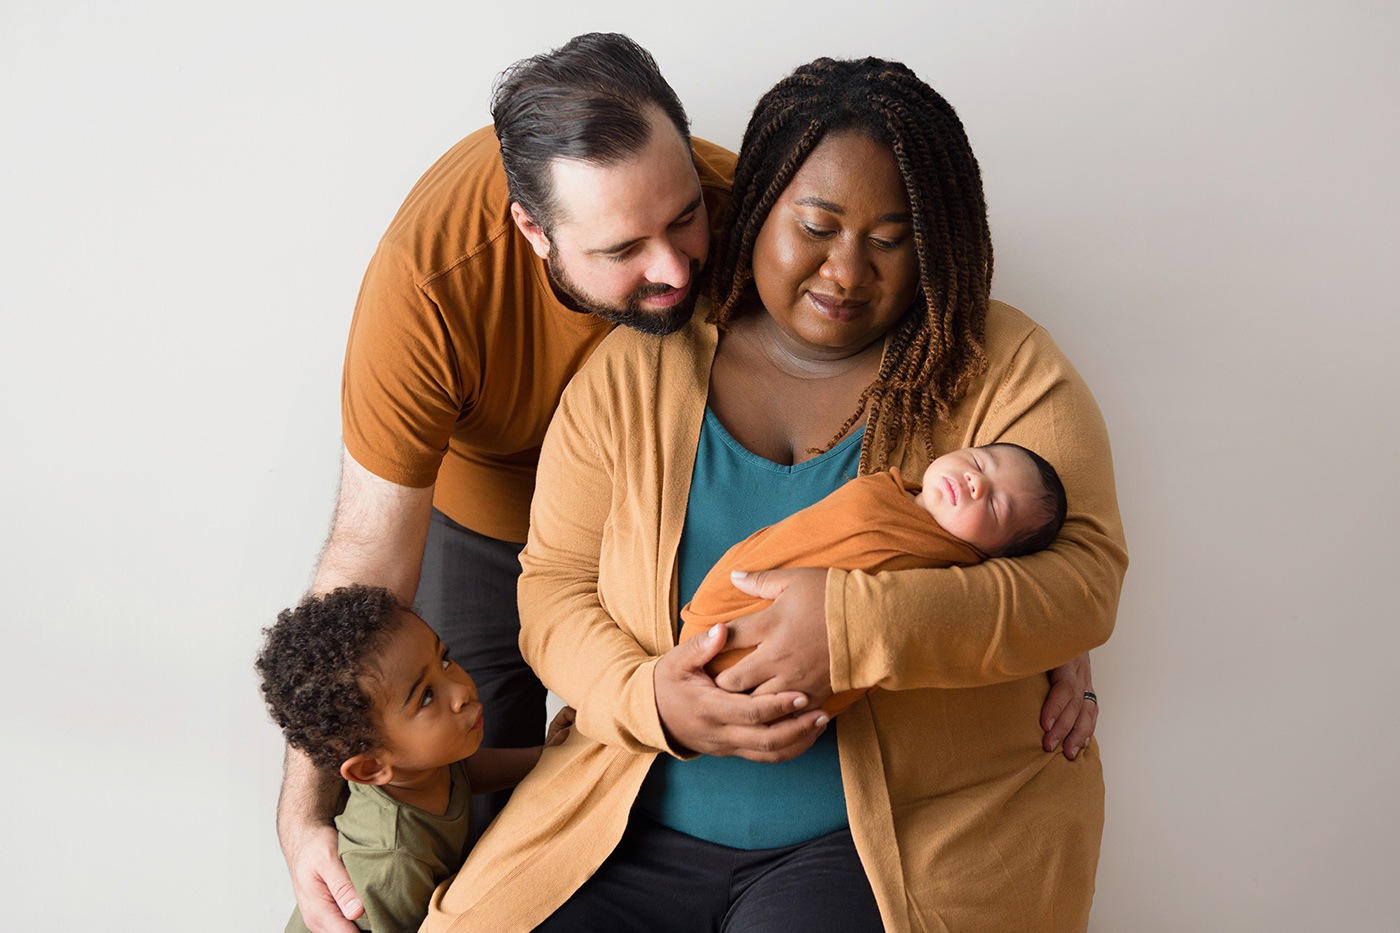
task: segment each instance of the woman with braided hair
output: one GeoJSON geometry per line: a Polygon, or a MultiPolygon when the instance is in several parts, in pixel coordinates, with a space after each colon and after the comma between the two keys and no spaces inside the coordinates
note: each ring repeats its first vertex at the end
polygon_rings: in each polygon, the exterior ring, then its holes
{"type": "Polygon", "coordinates": [[[572,737],[544,755],[450,888],[438,891],[425,930],[1084,930],[1092,897],[1102,820],[1102,779],[1096,744],[1047,755],[1036,720],[1050,669],[1103,642],[1110,632],[1126,560],[1106,433],[1093,396],[1047,334],[1025,315],[990,298],[992,251],[979,170],[960,120],[942,98],[898,62],[817,60],[798,69],[759,100],[741,147],[727,229],[711,261],[710,304],[680,335],[664,338],[614,332],[567,389],[543,450],[520,591],[523,653],[547,685],[579,711],[572,737]],[[1057,465],[1071,508],[1056,543],[1036,554],[964,567],[869,574],[822,568],[754,572],[735,584],[757,596],[800,595],[676,646],[677,612],[715,560],[735,541],[818,500],[851,476],[894,466],[914,477],[939,453],[1001,441],[1025,445],[1057,465]],[[872,689],[833,722],[818,707],[835,691],[872,689]],[[725,647],[755,650],[712,680],[703,667],[725,647]],[[750,696],[741,722],[730,699],[746,691],[750,696]]]}

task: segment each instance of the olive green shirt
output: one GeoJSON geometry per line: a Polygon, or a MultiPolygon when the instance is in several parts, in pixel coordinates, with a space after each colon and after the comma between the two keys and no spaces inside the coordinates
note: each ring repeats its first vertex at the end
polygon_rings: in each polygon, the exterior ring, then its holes
{"type": "MultiPolygon", "coordinates": [[[[364,905],[365,913],[356,921],[359,928],[380,933],[411,933],[417,931],[428,911],[429,901],[436,885],[462,867],[471,827],[470,787],[464,762],[451,764],[451,794],[446,812],[440,816],[395,800],[378,787],[351,782],[349,801],[335,821],[339,838],[339,854],[364,905]]],[[[297,909],[288,922],[284,933],[310,933],[297,909]]]]}

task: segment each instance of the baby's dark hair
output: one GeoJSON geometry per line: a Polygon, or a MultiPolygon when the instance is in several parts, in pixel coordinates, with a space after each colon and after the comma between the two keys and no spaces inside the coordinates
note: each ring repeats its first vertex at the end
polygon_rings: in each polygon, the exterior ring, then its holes
{"type": "Polygon", "coordinates": [[[1020,534],[1001,549],[990,556],[996,557],[1016,557],[1030,554],[1048,547],[1057,537],[1065,521],[1067,513],[1067,498],[1064,486],[1055,468],[1036,452],[1015,443],[1001,442],[987,446],[998,446],[1016,449],[1028,456],[1036,467],[1042,484],[1042,495],[1036,503],[1047,518],[1041,525],[1020,534]]]}
{"type": "Polygon", "coordinates": [[[373,703],[360,684],[368,663],[400,622],[406,610],[386,588],[355,584],[318,595],[307,595],[297,607],[281,611],[274,626],[264,630],[266,641],[254,664],[262,679],[261,690],[274,722],[283,730],[288,744],[305,752],[317,767],[336,767],[349,758],[381,745],[372,714],[373,703]]]}

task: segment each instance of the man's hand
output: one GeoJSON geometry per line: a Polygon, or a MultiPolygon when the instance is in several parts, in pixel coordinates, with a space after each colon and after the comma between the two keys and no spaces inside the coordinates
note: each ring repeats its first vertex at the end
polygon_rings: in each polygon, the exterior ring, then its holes
{"type": "Polygon", "coordinates": [[[314,933],[358,933],[358,928],[350,921],[363,914],[364,908],[338,855],[337,834],[333,827],[316,826],[305,828],[297,840],[284,839],[284,851],[290,870],[296,900],[303,920],[314,933]]]}
{"type": "Polygon", "coordinates": [[[1086,653],[1049,672],[1050,689],[1042,708],[1041,725],[1045,731],[1043,746],[1045,751],[1052,752],[1063,743],[1063,755],[1072,761],[1087,744],[1095,729],[1099,710],[1097,701],[1085,699],[1084,693],[1093,691],[1090,656],[1086,653]]]}
{"type": "Polygon", "coordinates": [[[673,746],[703,754],[740,757],[757,762],[777,762],[793,759],[808,749],[825,727],[830,718],[819,709],[809,709],[808,697],[794,691],[783,691],[760,697],[728,692],[719,688],[703,668],[725,647],[727,636],[726,625],[717,625],[703,636],[692,638],[670,649],[653,668],[656,702],[662,725],[673,746]]]}
{"type": "Polygon", "coordinates": [[[757,696],[793,690],[804,694],[815,708],[826,702],[832,694],[825,611],[826,570],[809,568],[765,571],[732,576],[733,586],[748,594],[773,601],[773,605],[728,624],[732,631],[729,648],[755,648],[752,653],[714,679],[717,685],[731,692],[750,692],[757,696]]]}
{"type": "Polygon", "coordinates": [[[303,752],[288,745],[284,763],[284,776],[277,817],[278,835],[291,877],[295,896],[304,922],[314,933],[355,933],[356,927],[345,918],[358,918],[363,912],[363,906],[339,858],[337,833],[331,821],[341,805],[345,785],[338,775],[315,766],[303,752]]]}

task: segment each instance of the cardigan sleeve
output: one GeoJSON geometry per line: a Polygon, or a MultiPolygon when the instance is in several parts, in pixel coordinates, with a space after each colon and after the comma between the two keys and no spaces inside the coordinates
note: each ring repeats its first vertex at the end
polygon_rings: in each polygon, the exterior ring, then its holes
{"type": "Polygon", "coordinates": [[[544,684],[577,710],[575,729],[597,742],[634,751],[676,753],[667,743],[656,706],[653,673],[657,658],[611,616],[599,594],[600,555],[607,546],[618,486],[625,439],[614,436],[619,418],[607,388],[608,370],[596,358],[575,377],[565,392],[542,447],[519,588],[522,654],[544,684]]]}
{"type": "MultiPolygon", "coordinates": [[[[1127,556],[1117,504],[1107,432],[1099,408],[1081,377],[1045,331],[1032,323],[1029,330],[989,364],[989,370],[954,412],[960,434],[949,447],[1009,441],[1037,451],[1055,466],[1066,486],[1069,512],[1058,540],[1047,550],[1020,558],[988,560],[978,566],[880,573],[829,571],[826,590],[828,634],[834,691],[875,687],[892,689],[971,687],[1039,674],[1105,642],[1111,633],[1127,556]]],[[[989,320],[988,354],[994,350],[989,320]]]]}

